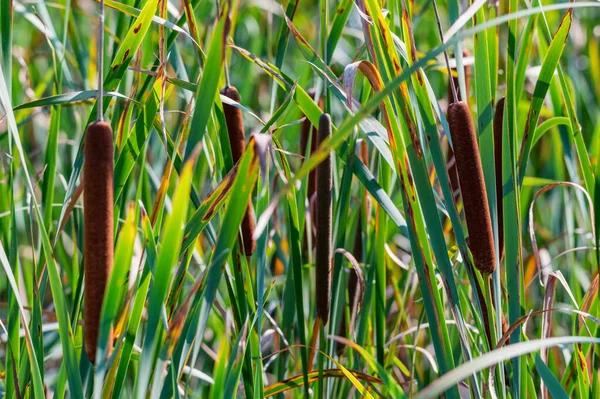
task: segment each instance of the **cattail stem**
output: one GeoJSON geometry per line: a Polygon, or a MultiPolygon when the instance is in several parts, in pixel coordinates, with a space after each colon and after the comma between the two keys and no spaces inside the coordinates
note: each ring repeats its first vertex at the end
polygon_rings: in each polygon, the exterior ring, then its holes
{"type": "Polygon", "coordinates": [[[504,255],[504,240],[503,217],[503,189],[502,166],[502,144],[504,108],[505,98],[503,97],[498,102],[496,106],[493,125],[494,141],[494,153],[496,185],[497,212],[498,228],[498,239],[499,243],[500,259],[502,259],[504,255]]]}
{"type": "MultiPolygon", "coordinates": [[[[317,230],[316,235],[316,314],[322,321],[324,325],[328,322],[330,303],[330,274],[332,251],[331,243],[332,229],[332,158],[330,152],[325,159],[317,166],[317,198],[316,215],[317,219],[316,226],[317,230]]],[[[331,136],[331,120],[329,115],[325,113],[319,118],[318,138],[319,146],[326,139],[331,136]]]]}
{"type": "MultiPolygon", "coordinates": [[[[448,104],[455,103],[457,100],[461,102],[462,98],[459,81],[458,71],[456,67],[453,67],[450,72],[448,90],[448,104]],[[456,73],[456,76],[453,74],[456,73]]],[[[464,71],[465,87],[467,95],[468,95],[470,88],[471,65],[464,65],[464,71]]],[[[467,50],[463,50],[462,53],[463,58],[469,57],[469,53],[467,50]]]]}
{"type": "Polygon", "coordinates": [[[464,207],[469,237],[469,243],[476,268],[483,273],[489,274],[495,270],[495,251],[491,220],[477,139],[468,105],[463,100],[450,105],[448,109],[448,120],[453,143],[459,181],[464,207]]]}
{"type": "MultiPolygon", "coordinates": [[[[237,163],[241,157],[245,149],[245,136],[242,112],[240,108],[227,104],[223,104],[224,113],[227,127],[233,163],[237,163]]],[[[255,225],[253,208],[251,200],[247,204],[246,212],[242,221],[241,230],[240,244],[246,256],[251,256],[255,249],[256,244],[252,237],[254,233],[255,225]]],[[[227,86],[221,92],[221,94],[239,103],[240,97],[237,89],[233,86],[227,86]]]]}
{"type": "Polygon", "coordinates": [[[105,289],[113,263],[113,136],[111,126],[105,122],[95,122],[89,126],[86,133],[84,149],[85,164],[83,173],[84,187],[84,266],[85,288],[84,292],[85,350],[90,361],[94,364],[98,337],[100,317],[105,289]]]}

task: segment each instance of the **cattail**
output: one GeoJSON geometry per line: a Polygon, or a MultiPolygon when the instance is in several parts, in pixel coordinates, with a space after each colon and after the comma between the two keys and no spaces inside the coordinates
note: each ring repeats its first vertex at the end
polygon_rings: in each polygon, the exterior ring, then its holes
{"type": "MultiPolygon", "coordinates": [[[[450,187],[455,199],[458,194],[459,185],[457,172],[456,168],[456,164],[454,160],[454,152],[447,141],[447,170],[449,178],[450,187]]],[[[461,93],[459,83],[458,74],[454,75],[454,73],[458,73],[456,68],[452,68],[452,75],[448,78],[452,80],[452,84],[449,80],[448,89],[448,104],[454,103],[453,85],[456,91],[458,100],[461,101],[461,93]]],[[[469,92],[470,86],[471,66],[469,65],[464,65],[465,86],[467,94],[469,92]]],[[[469,53],[467,50],[463,50],[463,57],[468,57],[469,53]]]]}
{"type": "Polygon", "coordinates": [[[488,274],[495,270],[495,251],[491,220],[477,139],[468,105],[462,101],[450,105],[448,109],[448,121],[453,143],[460,186],[469,236],[470,249],[476,266],[480,272],[488,274]]]}
{"type": "Polygon", "coordinates": [[[89,125],[86,133],[84,149],[85,163],[83,173],[84,191],[84,253],[85,299],[84,303],[85,349],[89,360],[94,364],[98,338],[100,317],[106,285],[113,263],[113,136],[111,126],[105,122],[101,121],[89,125]]]}
{"type": "MultiPolygon", "coordinates": [[[[224,113],[228,132],[233,162],[237,163],[241,157],[245,149],[245,137],[242,113],[241,109],[228,104],[223,104],[224,113]]],[[[246,256],[251,256],[255,249],[256,244],[252,237],[254,233],[255,225],[253,208],[251,200],[248,203],[241,227],[242,232],[240,237],[241,241],[240,243],[246,256]]],[[[236,87],[229,86],[222,89],[221,94],[239,103],[240,97],[236,87]]]]}
{"type": "Polygon", "coordinates": [[[504,242],[503,219],[503,193],[502,170],[502,144],[503,122],[504,108],[505,98],[503,97],[498,102],[496,106],[493,125],[495,166],[496,186],[497,209],[498,231],[498,239],[499,243],[500,259],[502,259],[504,255],[504,242]]]}
{"type": "MultiPolygon", "coordinates": [[[[316,239],[316,313],[325,326],[328,320],[330,305],[330,271],[332,252],[331,244],[332,226],[332,160],[330,152],[325,159],[317,166],[317,174],[316,239]]],[[[319,118],[318,137],[319,146],[326,139],[331,136],[331,120],[329,115],[325,113],[319,118]]]]}

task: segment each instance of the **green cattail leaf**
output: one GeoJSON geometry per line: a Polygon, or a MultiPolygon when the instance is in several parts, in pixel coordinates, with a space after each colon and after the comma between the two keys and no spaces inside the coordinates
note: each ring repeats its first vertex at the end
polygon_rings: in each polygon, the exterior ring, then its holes
{"type": "Polygon", "coordinates": [[[566,336],[564,337],[557,337],[540,340],[533,340],[509,345],[489,352],[469,362],[463,364],[450,372],[439,378],[417,394],[414,399],[422,399],[436,397],[444,392],[448,388],[457,384],[466,378],[474,372],[485,369],[489,367],[507,360],[521,356],[529,353],[536,352],[544,348],[550,348],[555,346],[576,344],[581,343],[591,343],[600,344],[600,339],[591,337],[573,336],[566,336]]]}
{"type": "Polygon", "coordinates": [[[135,124],[123,148],[120,152],[115,165],[114,176],[114,197],[115,203],[119,203],[121,196],[136,162],[140,156],[144,143],[148,139],[154,119],[159,107],[159,97],[155,87],[150,92],[144,103],[144,107],[135,124]]]}
{"type": "Polygon", "coordinates": [[[565,391],[556,377],[548,367],[542,360],[539,354],[536,354],[534,358],[535,358],[535,365],[537,370],[540,374],[540,376],[544,382],[546,388],[553,399],[568,399],[569,395],[565,391]]]}
{"type": "MultiPolygon", "coordinates": [[[[28,324],[23,324],[25,334],[27,351],[29,357],[29,361],[33,378],[33,395],[44,395],[44,386],[39,367],[38,366],[37,354],[31,338],[31,334],[27,325],[28,324]]],[[[19,292],[19,290],[13,274],[3,245],[0,242],[0,262],[13,292],[19,292]]],[[[18,305],[21,318],[24,318],[25,310],[18,294],[14,297],[18,305]]],[[[2,323],[2,328],[6,334],[7,332],[3,324],[2,323]]]]}
{"type": "MultiPolygon", "coordinates": [[[[271,397],[303,386],[304,384],[303,375],[296,375],[285,380],[272,384],[264,388],[264,397],[271,397]]],[[[347,374],[340,369],[326,369],[322,371],[322,378],[327,379],[333,378],[336,379],[347,379],[347,374]]],[[[380,383],[379,380],[369,375],[359,371],[346,369],[346,371],[352,374],[357,379],[359,379],[369,383],[380,383]]],[[[307,374],[309,383],[317,382],[321,371],[313,371],[307,374]]]]}
{"type": "MultiPolygon", "coordinates": [[[[136,8],[123,3],[111,0],[104,0],[105,6],[111,8],[129,16],[138,17],[142,11],[136,8]]],[[[154,23],[175,31],[182,34],[192,40],[196,46],[198,46],[193,37],[186,31],[177,25],[173,23],[158,16],[152,16],[152,22],[154,23]]]]}
{"type": "MultiPolygon", "coordinates": [[[[162,239],[160,243],[153,280],[153,285],[149,293],[148,308],[148,321],[143,342],[139,369],[135,387],[135,396],[139,398],[145,397],[145,393],[149,386],[150,376],[155,359],[161,335],[160,319],[163,311],[164,302],[170,286],[172,270],[177,260],[183,237],[183,226],[187,213],[194,161],[190,160],[186,164],[178,182],[177,189],[173,198],[172,213],[168,215],[164,226],[162,239]]],[[[160,375],[154,378],[162,378],[160,375]]]]}
{"type": "Polygon", "coordinates": [[[389,390],[390,395],[395,398],[402,398],[406,397],[402,389],[397,382],[385,369],[382,365],[377,362],[369,352],[359,345],[345,338],[332,336],[330,339],[340,342],[358,352],[371,368],[377,371],[378,376],[389,390]]]}
{"type": "MultiPolygon", "coordinates": [[[[69,105],[88,100],[98,98],[98,90],[87,90],[85,91],[80,91],[76,92],[64,93],[42,98],[24,103],[19,105],[14,108],[15,111],[32,108],[55,105],[69,105]]],[[[104,91],[104,97],[114,97],[126,100],[130,100],[137,104],[137,102],[122,94],[114,91],[104,91]]]]}
{"type": "Polygon", "coordinates": [[[186,153],[185,160],[189,159],[197,144],[201,142],[205,132],[212,108],[218,95],[218,89],[225,59],[225,46],[230,27],[230,22],[228,14],[229,3],[224,3],[224,7],[220,12],[220,16],[215,26],[201,80],[196,93],[194,112],[192,116],[191,129],[186,149],[186,153]]]}
{"type": "Polygon", "coordinates": [[[126,375],[132,355],[133,348],[140,325],[141,320],[151,279],[150,269],[155,265],[157,250],[153,232],[148,215],[143,210],[141,221],[144,234],[144,238],[147,243],[146,249],[147,253],[147,262],[150,266],[145,268],[143,273],[138,280],[135,291],[135,296],[132,300],[132,306],[128,325],[126,331],[125,338],[122,343],[123,347],[120,353],[119,363],[112,392],[112,398],[117,399],[121,397],[121,392],[126,379],[126,375]]]}
{"type": "Polygon", "coordinates": [[[538,79],[536,83],[525,126],[519,158],[519,181],[522,182],[535,135],[536,128],[542,106],[561,57],[564,50],[570,29],[572,20],[572,8],[564,16],[554,36],[544,59],[538,79]]]}
{"type": "MultiPolygon", "coordinates": [[[[109,92],[117,89],[122,79],[129,67],[129,64],[137,52],[141,44],[149,29],[152,19],[157,8],[158,0],[149,0],[145,5],[139,15],[132,23],[128,31],[114,57],[106,77],[104,79],[104,90],[109,92]]],[[[83,164],[83,150],[84,136],[82,136],[72,171],[69,180],[67,191],[63,205],[63,211],[67,206],[74,192],[83,164]]],[[[97,115],[97,105],[96,103],[90,113],[87,125],[94,121],[97,115]]],[[[105,111],[110,104],[107,100],[103,105],[105,111]]]]}
{"type": "Polygon", "coordinates": [[[100,330],[98,338],[98,346],[96,358],[96,366],[94,380],[94,398],[101,398],[105,368],[106,367],[107,351],[111,345],[107,342],[112,338],[110,333],[111,329],[111,324],[115,322],[122,301],[127,289],[127,283],[126,278],[131,266],[131,262],[136,235],[135,216],[134,208],[130,206],[126,221],[120,232],[117,242],[114,259],[114,265],[106,287],[100,320],[100,330]]]}
{"type": "MultiPolygon", "coordinates": [[[[66,300],[57,263],[56,263],[47,230],[45,226],[40,208],[34,195],[32,195],[33,208],[38,224],[42,248],[47,264],[48,274],[59,327],[59,332],[67,374],[72,395],[82,397],[83,390],[73,339],[73,331],[69,314],[67,310],[66,300]]],[[[13,139],[22,164],[27,165],[25,161],[25,155],[17,127],[2,67],[0,65],[0,102],[6,113],[9,133],[13,139]]],[[[25,174],[28,192],[35,193],[30,174],[25,166],[25,174]]]]}

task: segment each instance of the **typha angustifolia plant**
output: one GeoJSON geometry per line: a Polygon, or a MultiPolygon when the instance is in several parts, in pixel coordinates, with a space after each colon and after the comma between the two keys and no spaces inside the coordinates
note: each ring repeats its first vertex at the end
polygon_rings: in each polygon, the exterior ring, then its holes
{"type": "MultiPolygon", "coordinates": [[[[468,103],[459,99],[455,82],[450,78],[450,86],[453,102],[448,106],[447,117],[452,143],[458,178],[469,238],[469,246],[475,266],[483,275],[488,275],[494,271],[496,266],[494,238],[488,201],[476,132],[473,123],[468,103]]],[[[440,38],[444,42],[443,33],[436,2],[433,2],[440,38]]],[[[447,54],[444,50],[444,57],[449,76],[452,76],[452,70],[447,54]]]]}
{"type": "MultiPolygon", "coordinates": [[[[316,210],[316,243],[315,272],[315,301],[316,317],[314,325],[308,364],[311,369],[317,345],[317,339],[321,334],[321,344],[324,348],[323,339],[324,327],[328,322],[330,309],[331,295],[332,235],[332,157],[330,151],[325,158],[317,165],[316,210]]],[[[319,147],[332,133],[331,119],[328,113],[322,113],[319,120],[317,139],[319,147]]]]}
{"type": "MultiPolygon", "coordinates": [[[[458,195],[459,185],[456,164],[453,150],[446,140],[447,150],[447,170],[449,177],[450,186],[456,200],[458,195]]],[[[449,104],[462,99],[461,91],[459,88],[459,79],[457,67],[453,67],[449,73],[448,84],[448,93],[447,100],[449,104]]],[[[470,85],[471,69],[471,65],[464,65],[465,94],[468,96],[470,85]]],[[[462,50],[463,57],[468,57],[469,55],[468,50],[462,50]]]]}
{"type": "MultiPolygon", "coordinates": [[[[317,185],[316,190],[317,194],[316,203],[316,259],[315,263],[316,312],[317,317],[323,325],[327,324],[329,316],[330,304],[330,291],[332,247],[331,241],[332,233],[332,157],[330,152],[325,159],[317,166],[317,185]]],[[[325,140],[331,136],[332,129],[331,124],[331,119],[328,114],[324,113],[320,116],[318,130],[318,144],[321,145],[325,140]]]]}
{"type": "MultiPolygon", "coordinates": [[[[110,125],[103,120],[103,48],[104,6],[103,1],[100,7],[100,17],[98,37],[98,78],[97,121],[89,125],[85,133],[83,179],[84,189],[84,345],[88,359],[95,364],[96,360],[96,350],[98,343],[100,317],[107,283],[113,264],[114,253],[113,244],[113,151],[113,133],[110,125]]],[[[112,331],[108,344],[108,354],[112,343],[112,331]]]]}
{"type": "MultiPolygon", "coordinates": [[[[242,111],[241,109],[232,105],[223,103],[223,107],[227,128],[233,163],[237,163],[241,157],[245,149],[245,134],[242,111]]],[[[254,212],[252,202],[249,200],[241,226],[240,246],[246,256],[251,256],[256,248],[256,241],[252,238],[255,230],[254,212]]],[[[227,85],[228,86],[221,90],[221,94],[229,98],[237,103],[240,103],[240,97],[237,88],[233,86],[227,85]]]]}
{"type": "Polygon", "coordinates": [[[487,195],[476,134],[468,104],[462,100],[450,104],[447,115],[455,157],[460,188],[469,237],[469,245],[473,258],[475,266],[481,273],[488,274],[492,273],[496,268],[494,240],[487,195]]]}

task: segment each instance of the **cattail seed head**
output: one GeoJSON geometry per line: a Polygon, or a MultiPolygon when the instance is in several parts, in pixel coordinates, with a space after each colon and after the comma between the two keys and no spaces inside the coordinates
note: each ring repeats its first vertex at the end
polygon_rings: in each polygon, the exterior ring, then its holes
{"type": "MultiPolygon", "coordinates": [[[[447,170],[449,179],[450,187],[456,201],[458,194],[459,185],[456,164],[454,160],[454,153],[448,142],[446,142],[448,151],[447,154],[447,170]]],[[[452,68],[452,75],[448,78],[453,81],[448,83],[448,104],[454,103],[453,85],[456,91],[458,100],[461,101],[461,94],[458,75],[457,68],[452,68]]],[[[469,92],[470,86],[471,66],[469,65],[464,65],[465,86],[467,94],[469,92]]],[[[463,57],[468,57],[469,53],[467,50],[463,50],[463,57]]]]}
{"type": "MultiPolygon", "coordinates": [[[[327,157],[317,166],[317,178],[316,235],[316,311],[317,315],[322,321],[324,325],[327,324],[328,320],[330,305],[330,274],[332,251],[331,243],[332,227],[332,158],[330,152],[327,157]]],[[[331,120],[329,115],[325,113],[319,118],[318,137],[319,146],[326,139],[331,136],[331,120]]]]}
{"type": "MultiPolygon", "coordinates": [[[[227,127],[233,163],[237,163],[241,157],[245,149],[245,135],[242,112],[240,108],[227,104],[223,104],[223,108],[227,127]]],[[[246,256],[251,256],[255,249],[256,244],[252,237],[254,233],[255,225],[253,208],[251,200],[249,201],[242,221],[241,230],[240,244],[246,256]]],[[[221,90],[221,94],[239,103],[240,99],[238,90],[233,86],[228,86],[221,90]]]]}
{"type": "Polygon", "coordinates": [[[85,350],[90,361],[94,364],[98,338],[100,317],[105,289],[113,263],[113,136],[111,126],[105,122],[101,121],[89,125],[85,136],[84,152],[85,162],[83,170],[84,192],[84,256],[85,298],[84,302],[85,350]]]}
{"type": "Polygon", "coordinates": [[[468,105],[462,101],[450,105],[448,109],[448,121],[453,143],[458,175],[469,236],[470,247],[475,265],[480,272],[488,274],[495,270],[495,251],[491,220],[477,139],[468,105]]]}
{"type": "Polygon", "coordinates": [[[502,259],[504,255],[504,241],[503,218],[503,189],[502,166],[502,144],[504,108],[505,98],[503,97],[498,102],[496,106],[493,124],[494,144],[494,153],[496,185],[497,210],[498,228],[498,239],[499,243],[500,259],[502,259]]]}
{"type": "MultiPolygon", "coordinates": [[[[233,161],[235,163],[240,159],[245,148],[245,133],[243,121],[242,110],[232,105],[226,104],[224,102],[223,107],[233,161]]],[[[238,90],[232,85],[221,90],[221,94],[233,100],[238,103],[240,102],[240,98],[238,90]]]]}

